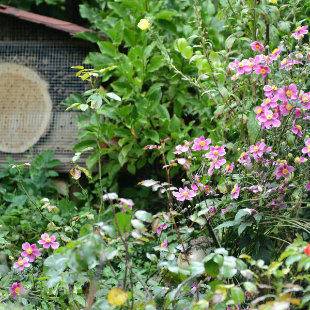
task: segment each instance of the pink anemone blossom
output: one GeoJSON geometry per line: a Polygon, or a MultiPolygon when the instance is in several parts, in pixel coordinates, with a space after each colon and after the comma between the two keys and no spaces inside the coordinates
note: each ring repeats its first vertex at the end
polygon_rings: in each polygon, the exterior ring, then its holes
{"type": "Polygon", "coordinates": [[[235,199],[239,197],[240,190],[240,186],[239,188],[238,184],[235,184],[232,190],[231,191],[231,199],[235,199]]]}
{"type": "Polygon", "coordinates": [[[263,142],[259,142],[255,145],[252,145],[249,150],[255,160],[256,161],[257,161],[262,157],[265,152],[269,152],[271,151],[271,147],[269,147],[267,148],[265,143],[263,142]]]}
{"type": "Polygon", "coordinates": [[[310,183],[309,181],[306,185],[306,190],[309,191],[310,191],[310,183]]]}
{"type": "Polygon", "coordinates": [[[298,40],[303,38],[304,35],[308,33],[308,29],[307,31],[308,26],[298,26],[293,34],[294,38],[298,40]]]}
{"type": "Polygon", "coordinates": [[[14,299],[18,297],[16,296],[24,292],[26,290],[22,287],[22,283],[20,283],[14,282],[10,289],[10,291],[12,294],[14,299]]]}
{"type": "Polygon", "coordinates": [[[310,158],[310,137],[305,143],[306,146],[302,149],[302,153],[307,154],[310,158]]]}
{"type": "Polygon", "coordinates": [[[51,237],[46,233],[45,233],[41,235],[42,240],[39,240],[38,243],[42,245],[43,245],[44,249],[45,248],[53,247],[51,248],[56,249],[59,247],[59,243],[54,241],[56,240],[56,238],[55,236],[51,236],[51,237]]]}
{"type": "Polygon", "coordinates": [[[252,43],[251,42],[251,47],[253,51],[256,51],[263,52],[264,48],[264,46],[260,43],[256,41],[252,43]]]}
{"type": "Polygon", "coordinates": [[[204,150],[208,150],[209,148],[209,144],[211,143],[211,139],[205,139],[204,135],[199,138],[195,138],[194,140],[194,144],[192,148],[195,151],[204,150]]]}
{"type": "Polygon", "coordinates": [[[161,247],[163,251],[166,247],[167,248],[168,243],[167,238],[166,236],[165,240],[161,243],[161,247]]]}
{"type": "Polygon", "coordinates": [[[173,192],[173,196],[179,201],[189,200],[193,200],[191,199],[196,196],[196,192],[193,190],[191,190],[186,187],[184,189],[180,188],[179,187],[179,192],[173,192]]]}
{"type": "Polygon", "coordinates": [[[210,148],[210,152],[205,154],[205,157],[212,160],[217,160],[221,155],[221,157],[225,155],[226,154],[225,147],[226,146],[211,146],[210,148]]]}
{"type": "Polygon", "coordinates": [[[287,178],[291,175],[289,174],[294,171],[294,167],[292,166],[288,166],[285,162],[284,164],[278,167],[275,171],[276,178],[277,180],[281,178],[282,177],[287,178]]]}
{"type": "Polygon", "coordinates": [[[218,169],[223,165],[226,163],[226,159],[222,158],[221,159],[217,159],[212,161],[210,164],[210,168],[208,170],[208,174],[209,176],[213,174],[214,170],[214,169],[218,169]]]}
{"type": "Polygon", "coordinates": [[[167,224],[162,224],[158,225],[158,226],[156,230],[157,234],[160,234],[162,230],[168,229],[167,228],[167,224]]]}
{"type": "Polygon", "coordinates": [[[17,268],[21,271],[24,270],[25,267],[29,267],[30,266],[28,257],[22,258],[23,257],[19,257],[18,261],[13,264],[14,269],[15,268],[17,268]]]}
{"type": "Polygon", "coordinates": [[[269,129],[273,127],[278,127],[282,124],[281,123],[278,118],[279,118],[279,114],[278,113],[274,113],[270,110],[265,110],[264,113],[264,115],[262,115],[261,120],[262,129],[266,128],[269,129]]]}
{"type": "Polygon", "coordinates": [[[267,75],[267,74],[271,72],[270,68],[268,66],[260,65],[255,65],[253,68],[255,72],[255,73],[259,75],[260,73],[264,79],[267,75]]]}
{"type": "Polygon", "coordinates": [[[304,133],[302,130],[302,127],[294,122],[296,121],[294,119],[293,124],[292,132],[300,137],[302,137],[304,133]]]}
{"type": "Polygon", "coordinates": [[[36,244],[34,244],[30,245],[27,241],[26,243],[22,244],[22,249],[24,250],[21,254],[22,257],[27,257],[29,260],[29,262],[33,262],[36,256],[40,256],[41,254],[40,250],[36,248],[36,244]]]}

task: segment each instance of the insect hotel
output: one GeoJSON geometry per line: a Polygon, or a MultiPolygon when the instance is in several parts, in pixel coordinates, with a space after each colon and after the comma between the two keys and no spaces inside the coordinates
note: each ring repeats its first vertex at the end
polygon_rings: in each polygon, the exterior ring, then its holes
{"type": "MultiPolygon", "coordinates": [[[[6,163],[8,155],[18,162],[29,162],[27,155],[35,155],[45,150],[52,150],[61,163],[57,170],[62,171],[68,171],[73,154],[72,148],[76,143],[78,112],[65,111],[66,107],[60,103],[71,94],[76,93],[83,94],[87,85],[75,76],[75,71],[70,67],[82,64],[88,52],[94,49],[93,45],[80,39],[75,39],[71,36],[87,29],[67,22],[43,16],[0,4],[0,145],[0,163],[6,163]]],[[[80,163],[86,160],[82,156],[80,163]]]]}

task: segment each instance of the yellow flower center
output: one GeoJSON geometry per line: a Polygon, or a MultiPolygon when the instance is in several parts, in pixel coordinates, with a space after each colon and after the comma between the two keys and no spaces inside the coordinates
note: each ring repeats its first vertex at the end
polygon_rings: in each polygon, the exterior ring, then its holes
{"type": "Polygon", "coordinates": [[[148,20],[146,19],[141,19],[138,24],[138,28],[142,29],[140,30],[145,30],[149,28],[150,24],[148,20]]]}
{"type": "Polygon", "coordinates": [[[276,107],[274,110],[274,113],[277,113],[278,111],[276,107]]]}
{"type": "Polygon", "coordinates": [[[283,169],[283,174],[286,175],[290,172],[286,169],[283,169]]]}
{"type": "Polygon", "coordinates": [[[200,141],[199,144],[201,147],[205,146],[205,141],[200,141]]]}
{"type": "Polygon", "coordinates": [[[51,241],[51,238],[45,238],[45,240],[44,241],[48,243],[52,242],[51,241]]]}
{"type": "Polygon", "coordinates": [[[260,107],[259,107],[256,112],[257,114],[261,114],[262,110],[260,107]]]}
{"type": "Polygon", "coordinates": [[[213,153],[213,155],[216,155],[214,156],[218,155],[218,151],[216,150],[214,150],[213,153]]]}
{"type": "Polygon", "coordinates": [[[256,44],[256,49],[259,50],[260,49],[260,45],[258,44],[256,44]]]}
{"type": "Polygon", "coordinates": [[[286,58],[282,60],[281,63],[283,65],[285,65],[287,63],[287,59],[286,58]]]}
{"type": "Polygon", "coordinates": [[[268,104],[272,101],[271,100],[270,98],[266,98],[265,101],[266,104],[268,104]]]}
{"type": "Polygon", "coordinates": [[[309,102],[309,98],[307,97],[303,97],[302,100],[304,103],[308,103],[309,102]]]}
{"type": "Polygon", "coordinates": [[[259,147],[257,146],[254,147],[254,152],[257,152],[259,149],[259,147]]]}
{"type": "Polygon", "coordinates": [[[307,147],[307,151],[310,152],[310,145],[308,146],[307,147]]]}
{"type": "Polygon", "coordinates": [[[294,161],[296,163],[300,163],[300,161],[301,161],[299,157],[296,157],[294,161]]]}
{"type": "Polygon", "coordinates": [[[238,66],[242,68],[243,66],[244,68],[244,65],[241,61],[240,63],[239,61],[238,66]]]}
{"type": "Polygon", "coordinates": [[[273,117],[273,115],[272,114],[268,114],[266,117],[267,120],[271,120],[273,117]]]}
{"type": "Polygon", "coordinates": [[[299,125],[296,125],[297,128],[300,132],[302,129],[303,128],[299,125]]]}
{"type": "Polygon", "coordinates": [[[22,261],[21,259],[19,262],[18,260],[18,265],[22,266],[24,263],[23,259],[22,261]]]}
{"type": "Polygon", "coordinates": [[[278,87],[274,85],[270,88],[272,88],[273,91],[274,89],[274,91],[278,89],[278,87]]]}
{"type": "Polygon", "coordinates": [[[249,62],[249,67],[253,68],[252,67],[256,64],[253,62],[249,62]]]}
{"type": "Polygon", "coordinates": [[[293,93],[292,91],[288,90],[286,93],[287,97],[291,97],[293,93]]]}
{"type": "Polygon", "coordinates": [[[292,105],[288,104],[286,105],[286,109],[290,111],[292,109],[292,105]]]}
{"type": "Polygon", "coordinates": [[[26,251],[27,254],[32,254],[33,252],[32,248],[30,246],[26,251]]]}
{"type": "Polygon", "coordinates": [[[300,26],[298,26],[295,31],[295,32],[300,31],[302,27],[300,26]]]}
{"type": "Polygon", "coordinates": [[[277,48],[273,50],[272,53],[273,54],[277,53],[278,49],[277,48]]]}
{"type": "Polygon", "coordinates": [[[199,182],[200,182],[200,181],[199,177],[196,177],[196,181],[199,182]]]}
{"type": "Polygon", "coordinates": [[[246,154],[246,152],[242,152],[244,153],[241,153],[240,158],[244,157],[246,154]]]}
{"type": "Polygon", "coordinates": [[[231,191],[232,195],[233,194],[236,192],[236,188],[233,188],[231,191]]]}
{"type": "Polygon", "coordinates": [[[226,164],[225,170],[229,170],[230,166],[229,163],[227,166],[226,164]]]}
{"type": "Polygon", "coordinates": [[[210,191],[210,187],[208,186],[206,186],[205,191],[208,192],[210,191]]]}
{"type": "Polygon", "coordinates": [[[20,288],[18,287],[15,288],[15,293],[18,294],[20,293],[20,288]]]}
{"type": "Polygon", "coordinates": [[[188,191],[184,191],[183,194],[183,196],[188,197],[189,193],[188,191]]]}
{"type": "Polygon", "coordinates": [[[265,74],[266,72],[266,70],[262,68],[261,70],[261,74],[265,74]]]}

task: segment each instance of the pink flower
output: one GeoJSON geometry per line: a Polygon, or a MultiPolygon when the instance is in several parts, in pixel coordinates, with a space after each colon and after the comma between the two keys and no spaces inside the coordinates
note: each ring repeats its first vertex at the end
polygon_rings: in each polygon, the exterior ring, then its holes
{"type": "Polygon", "coordinates": [[[280,53],[281,53],[283,49],[283,45],[280,46],[280,47],[273,50],[270,56],[270,59],[273,61],[277,59],[280,53]]]}
{"type": "Polygon", "coordinates": [[[30,245],[27,241],[26,243],[22,244],[22,249],[24,250],[21,254],[22,257],[27,257],[29,260],[29,262],[33,262],[36,256],[40,256],[41,254],[40,250],[36,248],[36,244],[34,244],[30,245]]]}
{"type": "Polygon", "coordinates": [[[204,150],[208,150],[209,148],[209,144],[211,143],[211,139],[205,139],[204,136],[199,137],[201,138],[195,138],[194,140],[194,144],[192,148],[195,151],[204,150]]]}
{"type": "Polygon", "coordinates": [[[273,108],[277,108],[278,105],[277,102],[279,99],[279,97],[277,96],[273,96],[275,97],[266,98],[263,100],[262,107],[264,107],[266,109],[270,107],[273,108]]]}
{"type": "Polygon", "coordinates": [[[264,79],[267,75],[267,74],[271,72],[270,68],[268,66],[260,65],[255,65],[253,68],[255,72],[255,73],[259,75],[260,73],[264,79]]]}
{"type": "Polygon", "coordinates": [[[238,162],[242,164],[248,169],[249,169],[253,166],[252,165],[250,157],[247,152],[242,152],[240,156],[238,162]]]}
{"type": "Polygon", "coordinates": [[[254,110],[257,115],[256,114],[256,119],[259,120],[260,124],[263,120],[262,116],[264,115],[265,108],[263,107],[259,107],[259,106],[254,109],[256,110],[254,110]]]}
{"type": "Polygon", "coordinates": [[[234,162],[230,163],[232,164],[228,164],[226,165],[224,174],[227,174],[232,172],[234,168],[234,162]]]}
{"type": "Polygon", "coordinates": [[[310,93],[308,92],[309,93],[304,93],[301,98],[302,104],[306,109],[310,109],[310,93]]]}
{"type": "Polygon", "coordinates": [[[218,169],[223,165],[226,163],[226,159],[222,158],[221,159],[217,159],[212,161],[210,164],[210,168],[208,170],[208,174],[209,176],[213,174],[214,170],[214,169],[218,169]]]}
{"type": "Polygon", "coordinates": [[[192,142],[187,142],[183,145],[177,145],[176,147],[176,151],[172,153],[176,154],[189,153],[191,153],[190,148],[190,144],[191,146],[192,142]]]}
{"type": "Polygon", "coordinates": [[[252,43],[251,42],[251,47],[253,51],[257,51],[262,52],[264,50],[264,46],[260,43],[256,41],[252,43]]]}
{"type": "Polygon", "coordinates": [[[310,191],[310,183],[309,181],[306,185],[306,190],[309,191],[310,191]]]}
{"type": "Polygon", "coordinates": [[[192,200],[192,198],[196,196],[196,192],[193,190],[191,190],[186,187],[184,189],[180,188],[179,187],[179,192],[173,192],[174,198],[175,196],[178,201],[191,200],[192,200]]]}
{"type": "Polygon", "coordinates": [[[274,85],[270,86],[271,85],[265,85],[263,89],[265,93],[265,96],[268,97],[272,97],[276,95],[279,91],[278,87],[274,85]]]}
{"type": "Polygon", "coordinates": [[[293,121],[293,125],[292,132],[294,133],[300,137],[302,137],[304,133],[302,130],[302,127],[300,125],[296,125],[295,120],[293,121]]]}
{"type": "Polygon", "coordinates": [[[279,116],[278,113],[273,114],[273,112],[269,110],[265,110],[264,113],[261,118],[262,129],[266,128],[269,129],[272,127],[278,127],[282,124],[281,123],[278,119],[279,116]]]}
{"type": "Polygon", "coordinates": [[[19,257],[18,261],[13,264],[14,269],[15,268],[18,268],[21,272],[25,267],[29,267],[30,266],[28,257],[22,258],[23,257],[19,257]]]}
{"type": "Polygon", "coordinates": [[[20,283],[14,282],[10,289],[10,291],[12,294],[14,299],[16,298],[18,294],[22,293],[26,290],[23,288],[22,287],[22,283],[20,283]]]}
{"type": "Polygon", "coordinates": [[[57,249],[59,247],[59,243],[54,241],[56,240],[56,237],[54,236],[48,237],[50,236],[46,233],[45,233],[41,235],[42,240],[39,240],[38,243],[43,245],[44,248],[49,248],[50,246],[54,249],[57,249]]]}
{"type": "Polygon", "coordinates": [[[235,199],[239,197],[240,187],[239,188],[238,184],[235,184],[232,190],[231,191],[231,199],[235,199]]]}
{"type": "Polygon", "coordinates": [[[225,146],[211,146],[210,148],[210,152],[205,154],[205,157],[212,160],[217,160],[219,156],[223,157],[226,153],[225,148],[225,146]]]}
{"type": "Polygon", "coordinates": [[[296,100],[297,98],[298,93],[297,86],[295,84],[291,84],[287,87],[285,87],[280,91],[279,95],[279,99],[283,102],[285,102],[289,99],[292,100],[296,100]]]}
{"type": "Polygon", "coordinates": [[[288,178],[290,176],[290,172],[292,172],[294,171],[294,167],[292,166],[288,166],[285,162],[284,164],[278,167],[275,171],[276,178],[277,180],[281,178],[281,177],[288,178]]]}
{"type": "Polygon", "coordinates": [[[309,27],[307,26],[298,26],[293,34],[294,38],[298,40],[303,38],[305,34],[309,33],[308,32],[307,28],[309,27]]]}
{"type": "Polygon", "coordinates": [[[167,240],[167,236],[164,241],[161,243],[161,247],[163,248],[167,248],[168,243],[167,240]]]}
{"type": "Polygon", "coordinates": [[[256,161],[257,161],[262,157],[265,152],[269,152],[271,151],[271,147],[266,148],[266,144],[263,142],[259,142],[255,145],[252,145],[249,150],[255,160],[256,161]]]}
{"type": "Polygon", "coordinates": [[[202,189],[205,191],[206,196],[207,195],[214,193],[213,192],[212,187],[208,185],[205,186],[204,185],[202,189]]]}
{"type": "Polygon", "coordinates": [[[157,234],[160,234],[162,230],[163,230],[167,229],[167,224],[161,224],[160,226],[159,224],[156,230],[157,234]]]}
{"type": "Polygon", "coordinates": [[[192,183],[191,185],[191,189],[195,191],[196,193],[198,190],[198,188],[196,184],[192,183]]]}
{"type": "Polygon", "coordinates": [[[306,147],[305,146],[302,150],[302,153],[307,154],[310,158],[310,137],[305,143],[306,147]]]}

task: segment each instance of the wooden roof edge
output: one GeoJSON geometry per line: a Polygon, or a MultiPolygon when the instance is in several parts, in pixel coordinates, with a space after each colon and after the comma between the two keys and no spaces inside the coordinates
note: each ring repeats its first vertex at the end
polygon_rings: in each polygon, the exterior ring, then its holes
{"type": "MultiPolygon", "coordinates": [[[[97,32],[86,28],[72,23],[54,18],[41,15],[34,13],[29,12],[6,5],[0,4],[0,13],[7,14],[5,15],[13,16],[19,19],[38,24],[41,24],[47,27],[69,33],[70,35],[74,35],[80,32],[87,31],[95,33],[97,32]]],[[[106,39],[104,35],[97,33],[102,39],[106,39]]]]}

